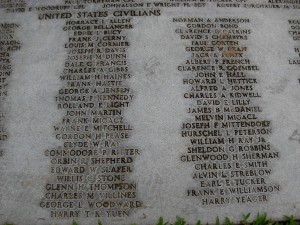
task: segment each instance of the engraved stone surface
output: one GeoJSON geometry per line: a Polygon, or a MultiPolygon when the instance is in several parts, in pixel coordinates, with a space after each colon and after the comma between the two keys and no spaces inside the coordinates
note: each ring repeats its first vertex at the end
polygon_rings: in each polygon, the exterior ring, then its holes
{"type": "Polygon", "coordinates": [[[74,219],[82,224],[96,224],[98,220],[105,224],[153,224],[161,216],[171,221],[178,216],[183,217],[190,223],[200,219],[205,223],[213,223],[216,217],[231,217],[237,224],[242,218],[242,214],[250,212],[253,218],[259,212],[266,212],[274,220],[282,220],[285,214],[299,218],[300,198],[300,105],[300,0],[59,0],[0,0],[0,215],[0,224],[7,221],[23,225],[70,224],[74,219]]]}

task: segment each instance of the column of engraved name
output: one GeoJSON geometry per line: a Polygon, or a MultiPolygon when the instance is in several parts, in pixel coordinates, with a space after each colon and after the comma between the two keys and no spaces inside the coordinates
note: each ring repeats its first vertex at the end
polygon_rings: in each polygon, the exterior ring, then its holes
{"type": "Polygon", "coordinates": [[[294,51],[296,54],[294,58],[289,59],[289,64],[292,65],[300,65],[300,19],[296,20],[297,19],[291,19],[289,20],[288,21],[290,26],[289,33],[293,39],[298,44],[294,49],[294,51]]]}
{"type": "MultiPolygon", "coordinates": [[[[0,23],[0,104],[1,108],[0,109],[0,146],[8,137],[7,131],[5,129],[5,124],[4,126],[6,114],[5,110],[2,105],[2,104],[6,97],[8,93],[9,83],[9,79],[12,73],[12,69],[11,60],[12,60],[11,53],[15,51],[20,50],[21,46],[19,41],[15,37],[15,29],[19,27],[19,25],[14,23],[0,23]]],[[[4,150],[0,147],[0,156],[4,155],[4,150]]]]}
{"type": "Polygon", "coordinates": [[[186,51],[190,53],[190,57],[177,69],[184,74],[183,83],[190,88],[183,96],[192,103],[187,112],[191,118],[182,124],[182,137],[188,140],[189,144],[187,153],[181,156],[181,162],[193,162],[195,171],[192,177],[198,184],[196,187],[187,189],[187,196],[198,197],[203,205],[221,205],[233,203],[244,203],[265,202],[269,200],[270,193],[280,191],[280,185],[269,183],[268,178],[272,172],[271,165],[273,160],[279,158],[279,153],[273,150],[267,139],[272,133],[271,122],[260,118],[261,107],[254,101],[262,96],[255,90],[258,83],[257,74],[259,70],[258,66],[254,65],[247,56],[248,48],[245,44],[251,33],[250,29],[243,27],[250,22],[249,19],[223,18],[208,19],[204,18],[174,18],[173,22],[180,23],[184,22],[184,27],[176,30],[182,40],[188,40],[186,51]]]}
{"type": "Polygon", "coordinates": [[[131,77],[128,61],[127,50],[130,44],[127,39],[126,32],[132,28],[131,19],[110,19],[106,12],[83,13],[80,20],[67,19],[64,30],[68,31],[69,37],[65,47],[68,52],[64,70],[60,77],[64,85],[59,91],[56,99],[59,110],[63,110],[65,114],[61,122],[54,127],[56,138],[63,141],[63,146],[57,149],[47,150],[46,154],[51,158],[51,172],[57,177],[54,181],[46,185],[47,192],[41,206],[49,208],[51,217],[63,218],[84,216],[89,217],[126,217],[130,215],[132,210],[141,206],[141,202],[137,200],[137,185],[127,177],[133,170],[133,163],[140,151],[134,147],[124,146],[124,140],[130,138],[132,127],[124,117],[124,110],[129,107],[133,99],[133,93],[127,82],[131,77]],[[50,204],[52,202],[66,203],[66,207],[61,207],[57,204],[50,204]]]}

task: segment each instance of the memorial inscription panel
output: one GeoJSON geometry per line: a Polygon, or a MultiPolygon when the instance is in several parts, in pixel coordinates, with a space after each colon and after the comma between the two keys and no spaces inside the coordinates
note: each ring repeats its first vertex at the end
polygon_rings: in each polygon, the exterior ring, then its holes
{"type": "Polygon", "coordinates": [[[230,217],[236,222],[240,221],[243,213],[250,212],[253,217],[259,212],[266,212],[275,221],[291,214],[300,219],[300,163],[300,123],[299,108],[300,76],[299,72],[300,56],[300,0],[147,0],[0,0],[0,156],[1,163],[0,208],[0,223],[10,221],[16,224],[69,224],[73,219],[83,224],[96,224],[98,220],[105,224],[154,224],[159,216],[171,221],[179,215],[191,223],[197,220],[213,224],[216,217],[230,217]]]}

